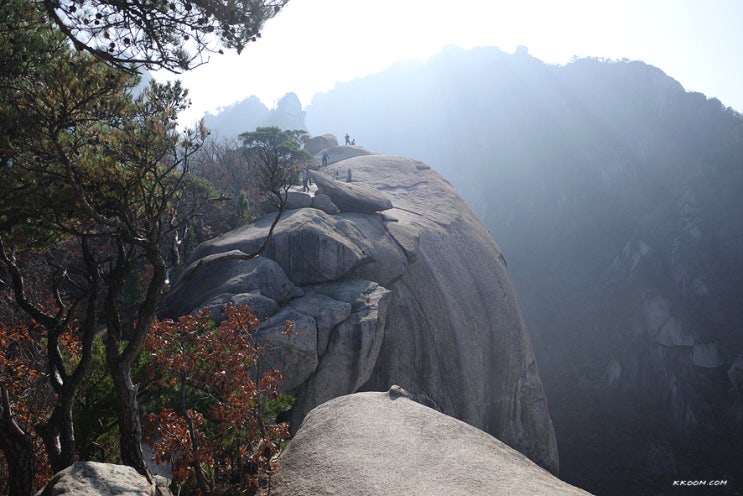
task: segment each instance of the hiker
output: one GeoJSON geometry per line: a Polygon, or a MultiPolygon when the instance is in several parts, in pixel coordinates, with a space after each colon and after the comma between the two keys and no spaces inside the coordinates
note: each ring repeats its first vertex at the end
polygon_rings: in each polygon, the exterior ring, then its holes
{"type": "Polygon", "coordinates": [[[347,147],[350,143],[350,135],[347,133],[346,132],[345,139],[345,144],[347,147]]]}
{"type": "Polygon", "coordinates": [[[307,165],[303,170],[302,174],[303,192],[308,192],[310,189],[308,183],[309,185],[309,165],[307,165]]]}
{"type": "Polygon", "coordinates": [[[355,146],[356,145],[355,138],[353,140],[352,138],[351,145],[355,146]]]}
{"type": "Polygon", "coordinates": [[[322,156],[322,161],[323,167],[326,167],[328,164],[329,160],[329,156],[327,152],[324,152],[322,156]]]}

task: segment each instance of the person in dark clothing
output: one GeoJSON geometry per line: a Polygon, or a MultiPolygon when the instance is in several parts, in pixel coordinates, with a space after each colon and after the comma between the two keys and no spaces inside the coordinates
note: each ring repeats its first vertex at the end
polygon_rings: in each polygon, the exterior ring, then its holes
{"type": "Polygon", "coordinates": [[[324,152],[322,156],[322,161],[323,167],[326,167],[328,164],[329,160],[329,156],[327,152],[324,152]]]}
{"type": "Polygon", "coordinates": [[[302,174],[303,192],[308,192],[310,188],[309,187],[309,166],[306,166],[303,170],[302,174]]]}
{"type": "Polygon", "coordinates": [[[345,144],[346,146],[350,145],[350,135],[347,133],[346,132],[345,139],[345,144]]]}

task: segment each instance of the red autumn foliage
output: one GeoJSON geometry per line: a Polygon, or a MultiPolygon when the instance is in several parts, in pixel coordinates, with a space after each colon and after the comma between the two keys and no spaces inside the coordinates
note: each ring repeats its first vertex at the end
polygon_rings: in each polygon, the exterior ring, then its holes
{"type": "Polygon", "coordinates": [[[221,494],[239,489],[251,494],[267,484],[276,469],[275,458],[281,442],[288,438],[287,424],[276,422],[267,412],[267,405],[279,398],[278,385],[282,378],[277,370],[260,371],[260,359],[265,347],[256,345],[254,336],[260,322],[248,307],[236,307],[230,304],[225,311],[226,318],[217,327],[210,321],[208,310],[203,310],[193,315],[181,317],[177,322],[167,320],[155,323],[147,338],[146,349],[150,356],[149,381],[158,385],[164,396],[170,394],[175,400],[175,408],[167,407],[149,415],[144,429],[145,437],[152,445],[156,463],[172,463],[174,482],[189,492],[208,494],[221,494]]]}
{"type": "MultiPolygon", "coordinates": [[[[3,410],[0,414],[4,426],[11,421],[32,438],[35,473],[32,475],[35,489],[39,489],[48,481],[52,474],[41,437],[34,435],[34,426],[43,422],[51,411],[54,402],[45,373],[46,368],[43,351],[40,347],[41,340],[45,334],[41,327],[33,323],[29,325],[18,323],[13,325],[0,326],[0,385],[7,393],[11,411],[3,410]]],[[[9,494],[9,464],[0,450],[0,494],[9,494]]],[[[73,339],[68,338],[65,343],[73,339]]]]}

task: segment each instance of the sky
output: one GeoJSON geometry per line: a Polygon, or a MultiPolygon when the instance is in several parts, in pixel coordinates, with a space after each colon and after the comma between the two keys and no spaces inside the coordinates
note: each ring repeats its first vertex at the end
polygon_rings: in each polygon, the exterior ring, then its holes
{"type": "Polygon", "coordinates": [[[380,72],[396,62],[406,60],[426,60],[449,45],[465,48],[493,46],[512,54],[518,46],[526,46],[531,55],[549,64],[565,64],[575,57],[641,60],[659,68],[682,84],[687,91],[697,91],[718,99],[725,105],[743,113],[743,0],[513,0],[508,2],[497,0],[291,0],[276,17],[267,22],[258,41],[251,44],[240,54],[213,55],[209,63],[181,75],[159,72],[154,76],[159,80],[179,78],[189,89],[193,106],[181,116],[184,123],[194,122],[207,112],[214,112],[255,94],[271,109],[285,93],[295,92],[304,106],[308,106],[315,94],[330,91],[336,84],[380,72]]]}

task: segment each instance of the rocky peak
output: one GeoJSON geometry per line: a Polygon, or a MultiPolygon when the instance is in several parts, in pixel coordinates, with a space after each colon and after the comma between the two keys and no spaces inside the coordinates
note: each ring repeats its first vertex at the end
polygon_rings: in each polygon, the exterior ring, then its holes
{"type": "Polygon", "coordinates": [[[364,390],[385,391],[397,383],[425,404],[492,434],[555,473],[558,469],[558,454],[553,429],[529,337],[499,248],[449,183],[423,163],[408,158],[379,155],[358,147],[335,147],[339,157],[347,153],[353,156],[334,162],[315,174],[316,197],[287,212],[279,223],[263,257],[244,261],[239,254],[249,253],[263,241],[273,218],[271,214],[197,247],[183,278],[169,298],[170,316],[229,301],[261,300],[265,319],[258,337],[271,340],[274,351],[266,359],[286,376],[285,390],[296,396],[291,425],[295,431],[309,410],[338,396],[364,390]],[[287,339],[277,331],[285,319],[295,320],[295,335],[287,339]],[[337,214],[313,206],[321,196],[335,205],[337,214]]]}

